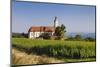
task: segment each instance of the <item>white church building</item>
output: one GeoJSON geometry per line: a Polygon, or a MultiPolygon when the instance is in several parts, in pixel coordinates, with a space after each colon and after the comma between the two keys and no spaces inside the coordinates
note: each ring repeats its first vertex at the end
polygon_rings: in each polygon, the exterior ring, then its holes
{"type": "Polygon", "coordinates": [[[29,28],[28,33],[29,38],[32,39],[38,38],[41,34],[45,33],[49,33],[50,35],[54,35],[55,29],[58,25],[58,20],[56,16],[53,23],[55,24],[52,26],[33,26],[29,28]]]}

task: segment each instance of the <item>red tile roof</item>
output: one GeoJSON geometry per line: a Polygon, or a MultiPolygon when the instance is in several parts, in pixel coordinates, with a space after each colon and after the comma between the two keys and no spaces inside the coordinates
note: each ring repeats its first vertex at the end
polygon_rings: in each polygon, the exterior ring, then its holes
{"type": "Polygon", "coordinates": [[[29,32],[54,32],[54,27],[46,26],[32,26],[29,30],[29,32]]]}

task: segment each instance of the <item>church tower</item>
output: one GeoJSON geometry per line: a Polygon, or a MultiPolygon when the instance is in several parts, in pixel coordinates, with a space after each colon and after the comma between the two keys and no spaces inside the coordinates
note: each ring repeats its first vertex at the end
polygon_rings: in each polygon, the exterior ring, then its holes
{"type": "Polygon", "coordinates": [[[58,25],[58,20],[56,16],[55,15],[54,23],[54,27],[55,29],[58,25]]]}

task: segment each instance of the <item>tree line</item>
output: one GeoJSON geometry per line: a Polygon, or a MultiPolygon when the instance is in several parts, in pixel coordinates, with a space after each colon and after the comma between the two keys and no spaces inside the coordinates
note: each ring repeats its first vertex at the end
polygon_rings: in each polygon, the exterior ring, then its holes
{"type": "Polygon", "coordinates": [[[28,33],[26,33],[22,32],[24,33],[12,33],[12,37],[15,38],[28,38],[28,33]]]}
{"type": "Polygon", "coordinates": [[[65,39],[66,40],[79,41],[95,41],[95,38],[89,37],[85,37],[84,39],[81,35],[77,34],[76,33],[75,37],[72,37],[72,36],[65,39]]]}

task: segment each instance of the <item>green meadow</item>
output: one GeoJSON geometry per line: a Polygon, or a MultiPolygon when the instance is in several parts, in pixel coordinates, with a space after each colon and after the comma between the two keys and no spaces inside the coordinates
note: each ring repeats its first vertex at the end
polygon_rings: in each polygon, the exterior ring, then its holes
{"type": "Polygon", "coordinates": [[[45,55],[52,57],[60,58],[64,58],[77,59],[88,58],[92,58],[92,59],[96,57],[96,53],[95,53],[96,51],[95,46],[96,48],[95,42],[85,41],[69,41],[55,40],[35,40],[24,38],[12,38],[12,46],[20,50],[27,52],[29,54],[45,55]]]}

